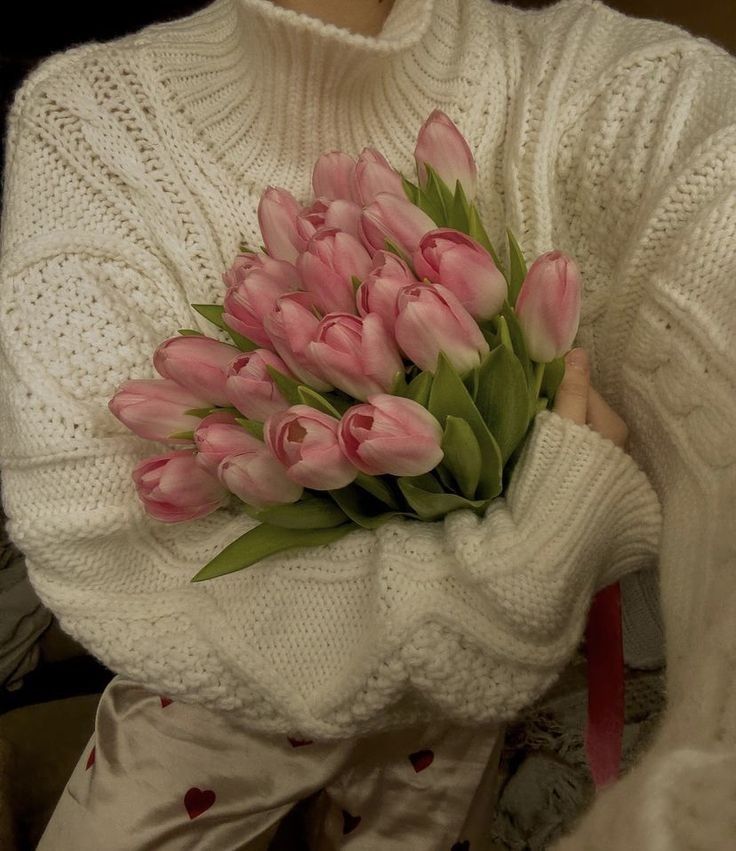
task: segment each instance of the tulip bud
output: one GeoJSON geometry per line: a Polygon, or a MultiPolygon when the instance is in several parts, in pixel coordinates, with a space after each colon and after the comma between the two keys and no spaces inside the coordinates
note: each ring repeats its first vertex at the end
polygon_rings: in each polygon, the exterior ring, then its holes
{"type": "Polygon", "coordinates": [[[270,258],[260,254],[257,260],[253,260],[247,270],[238,272],[238,281],[227,290],[224,302],[223,320],[228,327],[260,346],[270,346],[271,342],[263,326],[263,318],[271,312],[277,299],[287,292],[299,290],[300,283],[296,270],[290,263],[270,258]]]}
{"type": "Polygon", "coordinates": [[[306,243],[319,230],[323,228],[333,228],[349,234],[358,239],[361,208],[358,204],[348,200],[338,199],[330,201],[319,197],[311,205],[300,212],[296,223],[298,234],[306,243]]]}
{"type": "Polygon", "coordinates": [[[137,464],[133,472],[133,479],[139,496],[148,514],[161,521],[170,523],[187,521],[206,516],[227,503],[228,493],[218,480],[197,463],[194,453],[181,451],[147,458],[137,464]]]}
{"type": "Polygon", "coordinates": [[[271,414],[289,407],[288,403],[269,374],[267,367],[269,366],[290,377],[289,371],[282,359],[269,350],[259,349],[255,351],[244,353],[235,358],[230,365],[226,382],[226,392],[231,403],[248,418],[263,423],[271,414]]]}
{"type": "Polygon", "coordinates": [[[163,377],[173,380],[199,398],[208,398],[212,404],[225,406],[229,404],[225,390],[225,384],[229,363],[241,352],[236,348],[205,336],[184,336],[167,339],[154,351],[153,362],[156,371],[163,377]]]}
{"type": "Polygon", "coordinates": [[[372,269],[356,292],[356,302],[359,314],[364,317],[369,314],[376,314],[380,316],[387,331],[392,335],[398,310],[397,305],[398,294],[406,285],[419,283],[408,267],[397,255],[384,251],[379,251],[374,255],[372,269]]]}
{"type": "Polygon", "coordinates": [[[363,207],[373,202],[378,194],[385,192],[405,198],[401,175],[392,168],[384,157],[377,150],[370,148],[365,148],[360,155],[354,168],[352,187],[353,195],[363,207]]]}
{"type": "Polygon", "coordinates": [[[299,251],[303,250],[304,242],[297,232],[296,221],[299,210],[299,206],[293,195],[286,190],[280,188],[268,187],[261,196],[258,208],[258,219],[264,243],[271,257],[293,263],[299,251]]]}
{"type": "Polygon", "coordinates": [[[385,249],[387,238],[409,257],[414,253],[423,235],[436,227],[430,217],[406,198],[383,192],[378,194],[373,202],[363,209],[360,226],[361,240],[368,250],[376,251],[385,249]]]}
{"type": "Polygon", "coordinates": [[[414,264],[417,276],[441,284],[451,291],[470,314],[477,320],[487,320],[497,315],[501,310],[508,293],[507,282],[488,252],[472,238],[456,230],[441,227],[424,235],[414,256],[414,264]]]}
{"type": "Polygon", "coordinates": [[[427,181],[426,165],[430,165],[447,186],[454,191],[457,180],[462,184],[467,199],[472,201],[477,191],[477,169],[471,150],[466,140],[455,125],[444,112],[434,109],[420,129],[415,150],[415,157],[420,186],[425,186],[427,181]]]}
{"type": "Polygon", "coordinates": [[[355,164],[353,158],[342,152],[335,151],[326,153],[319,157],[313,169],[312,182],[314,193],[316,197],[330,200],[341,199],[352,201],[357,200],[353,197],[352,188],[352,175],[355,164]]]}
{"type": "Polygon", "coordinates": [[[334,313],[324,317],[320,323],[315,340],[309,344],[309,353],[320,373],[336,387],[357,399],[364,399],[373,394],[390,390],[396,373],[403,370],[403,365],[394,341],[387,332],[380,317],[374,313],[363,318],[348,314],[334,313]]]}
{"type": "Polygon", "coordinates": [[[574,260],[560,251],[552,251],[537,258],[529,269],[518,295],[515,308],[530,358],[538,363],[547,363],[565,355],[571,348],[579,326],[582,283],[579,270],[574,260]]]}
{"type": "Polygon", "coordinates": [[[229,456],[222,461],[218,469],[218,477],[228,489],[244,502],[257,509],[297,502],[302,496],[303,488],[288,478],[283,466],[273,457],[264,444],[260,450],[229,456]]]}
{"type": "Polygon", "coordinates": [[[227,412],[216,412],[204,418],[200,423],[194,433],[194,439],[198,452],[196,461],[213,475],[217,475],[217,469],[222,460],[228,456],[246,452],[261,451],[265,449],[264,443],[250,434],[240,425],[236,421],[235,416],[227,412]]]}
{"type": "Polygon", "coordinates": [[[237,255],[230,268],[222,276],[223,282],[227,288],[234,286],[244,280],[246,274],[249,269],[262,263],[264,259],[269,260],[268,255],[260,253],[246,253],[237,255]]]}
{"type": "Polygon", "coordinates": [[[340,446],[350,462],[362,472],[371,475],[417,476],[429,472],[439,464],[444,454],[441,448],[443,433],[440,423],[428,410],[412,400],[385,394],[378,394],[370,397],[367,403],[351,407],[342,418],[339,433],[340,446]]]}
{"type": "Polygon", "coordinates": [[[306,405],[296,405],[286,411],[275,414],[266,422],[264,432],[265,441],[274,457],[286,468],[288,478],[304,487],[320,490],[330,490],[344,487],[355,479],[357,471],[344,456],[339,444],[337,434],[340,421],[306,405]]]}
{"type": "Polygon", "coordinates": [[[337,229],[320,229],[310,240],[306,251],[298,256],[297,267],[305,290],[313,295],[315,304],[323,313],[340,312],[356,313],[354,289],[352,282],[353,275],[361,279],[369,272],[371,265],[371,257],[356,238],[336,230],[337,229]]]}
{"type": "Polygon", "coordinates": [[[308,352],[308,344],[315,339],[319,324],[319,320],[314,311],[314,303],[311,294],[304,292],[287,293],[278,299],[273,310],[264,320],[264,326],[274,347],[292,374],[311,387],[320,391],[332,389],[330,384],[317,374],[308,352]]]}
{"type": "Polygon", "coordinates": [[[148,440],[191,443],[191,440],[170,438],[172,434],[192,431],[201,422],[198,417],[185,414],[189,410],[211,407],[211,402],[200,396],[193,394],[170,379],[135,379],[126,381],[118,390],[108,404],[109,410],[128,428],[137,435],[148,440]]]}
{"type": "Polygon", "coordinates": [[[436,370],[438,355],[442,351],[459,373],[464,374],[475,367],[489,350],[488,345],[475,321],[450,291],[438,284],[420,284],[405,287],[398,296],[398,314],[395,325],[395,334],[398,345],[409,358],[423,370],[432,372],[436,370]]]}

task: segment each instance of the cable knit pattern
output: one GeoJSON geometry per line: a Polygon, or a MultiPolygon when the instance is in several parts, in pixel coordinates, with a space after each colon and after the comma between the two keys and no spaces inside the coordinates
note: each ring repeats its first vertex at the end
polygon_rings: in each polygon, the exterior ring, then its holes
{"type": "Polygon", "coordinates": [[[217,0],[198,13],[104,45],[85,45],[45,61],[20,88],[10,117],[2,237],[1,373],[4,396],[0,441],[9,532],[27,555],[32,584],[66,630],[117,671],[176,697],[239,713],[255,727],[331,738],[401,724],[440,712],[467,721],[507,717],[549,685],[580,637],[591,591],[658,557],[668,656],[668,711],[650,755],[597,803],[564,848],[645,848],[653,831],[674,851],[694,833],[677,825],[709,813],[713,847],[729,847],[728,820],[705,807],[677,807],[667,765],[712,767],[720,748],[722,812],[734,811],[736,784],[726,782],[736,749],[734,534],[725,517],[736,497],[734,289],[736,262],[736,62],[723,51],[670,25],[628,18],[593,0],[565,0],[541,11],[525,12],[485,0],[398,0],[379,38],[360,37],[257,0],[217,0]],[[318,551],[293,553],[210,583],[188,583],[198,568],[243,529],[243,518],[224,511],[190,525],[171,528],[146,519],[132,491],[129,470],[151,447],[124,432],[104,403],[124,378],[151,376],[150,353],[176,327],[210,328],[188,306],[221,298],[221,277],[242,238],[257,243],[256,203],[266,184],[282,185],[305,197],[312,163],[323,150],[377,146],[408,175],[416,129],[434,107],[445,109],[468,137],[480,167],[482,213],[498,246],[508,224],[530,257],[556,247],[578,259],[586,283],[578,342],[591,353],[594,383],[630,426],[633,460],[594,433],[549,414],[540,417],[506,499],[494,501],[484,520],[458,513],[442,525],[391,524],[375,534],[359,532],[318,551]],[[662,507],[661,539],[657,503],[643,473],[651,480],[662,507]],[[619,818],[625,805],[641,817],[619,818]]]}

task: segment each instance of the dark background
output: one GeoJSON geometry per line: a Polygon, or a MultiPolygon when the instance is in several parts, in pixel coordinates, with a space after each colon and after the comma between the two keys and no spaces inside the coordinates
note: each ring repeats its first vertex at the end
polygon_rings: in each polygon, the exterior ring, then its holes
{"type": "MultiPolygon", "coordinates": [[[[44,57],[72,46],[91,41],[104,41],[134,32],[151,23],[187,15],[208,4],[207,0],[125,0],[115,3],[97,3],[93,6],[79,0],[43,0],[33,3],[20,1],[13,4],[12,23],[7,20],[0,31],[0,133],[5,140],[5,117],[15,89],[31,69],[44,57]]],[[[687,0],[607,0],[609,5],[631,15],[666,20],[684,27],[691,32],[708,38],[736,54],[736,2],[732,0],[701,0],[697,3],[687,0]]],[[[510,4],[523,8],[538,8],[551,4],[540,0],[515,0],[510,4]]]]}

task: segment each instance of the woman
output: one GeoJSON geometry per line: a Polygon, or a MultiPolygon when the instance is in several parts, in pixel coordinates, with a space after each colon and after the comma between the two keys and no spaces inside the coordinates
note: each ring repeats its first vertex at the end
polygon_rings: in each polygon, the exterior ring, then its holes
{"type": "MultiPolygon", "coordinates": [[[[397,0],[390,12],[377,3],[304,3],[297,12],[260,0],[217,0],[201,12],[107,45],[84,46],[46,61],[20,89],[11,115],[3,240],[3,475],[11,534],[27,554],[31,581],[65,628],[119,674],[100,702],[94,745],[82,756],[40,848],[264,848],[282,815],[300,798],[326,786],[325,811],[313,821],[315,848],[482,848],[499,723],[547,687],[575,648],[592,590],[659,556],[668,634],[670,708],[658,739],[637,770],[601,798],[563,848],[649,847],[653,831],[662,847],[678,848],[689,828],[699,831],[697,785],[706,773],[719,779],[706,829],[726,848],[733,790],[732,638],[724,613],[736,590],[725,569],[729,538],[717,518],[730,493],[733,357],[726,345],[733,264],[734,63],[724,52],[664,25],[627,19],[590,0],[565,0],[542,12],[526,13],[483,0],[397,0]],[[578,343],[589,352],[595,381],[632,429],[632,452],[652,479],[665,511],[661,545],[658,508],[635,463],[604,437],[622,437],[621,421],[594,391],[585,395],[572,369],[557,412],[539,416],[513,495],[477,529],[458,528],[459,541],[524,520],[529,552],[539,554],[555,530],[544,564],[580,580],[570,597],[540,609],[546,618],[565,610],[544,642],[520,609],[507,615],[516,628],[478,654],[459,621],[438,625],[429,604],[415,632],[400,634],[394,580],[410,582],[410,571],[393,571],[417,541],[393,530],[381,539],[347,536],[361,552],[333,548],[289,574],[289,560],[193,587],[188,579],[243,523],[222,511],[186,528],[161,528],[144,520],[130,492],[129,469],[143,449],[105,416],[104,403],[124,377],[145,375],[155,342],[192,321],[188,303],[212,301],[240,238],[255,242],[257,196],[269,182],[306,196],[311,164],[322,151],[374,145],[405,172],[418,124],[437,105],[451,114],[471,141],[485,184],[479,192],[496,243],[508,224],[531,256],[559,246],[580,260],[587,289],[578,343]],[[338,600],[342,581],[347,593],[303,648],[311,608],[338,600]],[[331,564],[356,566],[350,577],[329,570],[331,564]],[[694,810],[676,803],[683,788],[694,810]]],[[[445,544],[434,539],[427,564],[491,595],[499,575],[440,554],[445,544]]]]}

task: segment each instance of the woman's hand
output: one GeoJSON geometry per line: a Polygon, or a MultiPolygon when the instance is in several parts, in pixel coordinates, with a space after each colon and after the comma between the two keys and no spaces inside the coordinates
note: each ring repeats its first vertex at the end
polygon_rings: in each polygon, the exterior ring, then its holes
{"type": "Polygon", "coordinates": [[[609,439],[624,450],[628,451],[628,428],[626,424],[606,402],[600,394],[591,386],[587,354],[583,348],[577,348],[570,351],[565,359],[566,367],[565,375],[556,395],[553,411],[559,415],[582,425],[588,424],[591,428],[609,439]]]}

